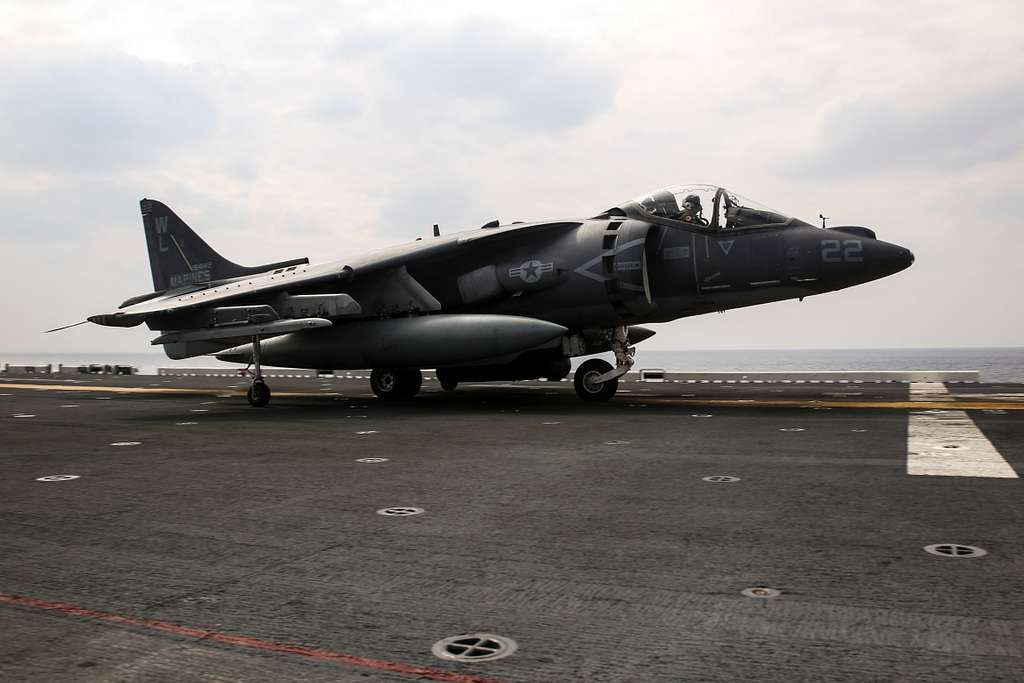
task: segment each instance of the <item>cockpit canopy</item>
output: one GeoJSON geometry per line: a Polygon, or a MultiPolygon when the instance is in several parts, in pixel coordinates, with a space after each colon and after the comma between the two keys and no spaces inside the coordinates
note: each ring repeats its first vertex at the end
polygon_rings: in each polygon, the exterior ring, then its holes
{"type": "Polygon", "coordinates": [[[720,187],[703,184],[674,185],[637,198],[621,208],[633,211],[659,222],[669,221],[712,231],[731,230],[765,226],[780,227],[796,222],[802,222],[720,187]]]}

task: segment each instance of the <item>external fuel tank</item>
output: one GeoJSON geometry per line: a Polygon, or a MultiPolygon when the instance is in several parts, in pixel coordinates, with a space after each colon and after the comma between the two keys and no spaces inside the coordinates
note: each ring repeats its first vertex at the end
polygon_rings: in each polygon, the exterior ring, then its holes
{"type": "MultiPolygon", "coordinates": [[[[438,314],[381,320],[349,322],[343,325],[265,340],[261,345],[261,363],[271,366],[332,369],[436,367],[492,358],[529,350],[561,338],[568,330],[563,326],[538,319],[518,316],[485,314],[438,314]]],[[[231,362],[249,362],[252,354],[251,345],[243,345],[217,354],[218,359],[231,362]]]]}

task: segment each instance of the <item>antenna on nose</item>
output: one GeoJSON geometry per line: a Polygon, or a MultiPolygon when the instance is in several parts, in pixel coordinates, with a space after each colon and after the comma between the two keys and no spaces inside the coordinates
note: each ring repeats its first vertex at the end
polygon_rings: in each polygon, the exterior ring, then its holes
{"type": "Polygon", "coordinates": [[[826,221],[830,219],[830,217],[827,217],[820,213],[819,212],[819,217],[822,221],[822,228],[825,229],[826,227],[826,221]]]}

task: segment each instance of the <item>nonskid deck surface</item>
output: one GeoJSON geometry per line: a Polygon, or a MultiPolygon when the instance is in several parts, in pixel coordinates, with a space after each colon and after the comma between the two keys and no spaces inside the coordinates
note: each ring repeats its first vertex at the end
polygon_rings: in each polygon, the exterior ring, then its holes
{"type": "Polygon", "coordinates": [[[0,383],[0,676],[6,680],[335,680],[568,681],[831,679],[1015,680],[1024,661],[1024,386],[975,384],[923,385],[874,384],[730,385],[627,383],[609,405],[584,404],[566,381],[466,386],[445,394],[430,380],[413,402],[390,404],[374,399],[364,379],[274,379],[274,401],[264,410],[247,406],[242,379],[137,377],[44,380],[12,378],[0,383]],[[436,640],[470,632],[513,638],[519,649],[506,658],[464,663],[441,660],[430,652],[436,640]],[[923,550],[934,544],[964,544],[988,551],[981,557],[947,557],[923,550]],[[376,513],[388,507],[421,508],[422,514],[387,516],[376,513]],[[778,597],[746,597],[748,588],[778,589],[778,597]],[[52,475],[77,475],[64,481],[36,481],[52,475]]]}

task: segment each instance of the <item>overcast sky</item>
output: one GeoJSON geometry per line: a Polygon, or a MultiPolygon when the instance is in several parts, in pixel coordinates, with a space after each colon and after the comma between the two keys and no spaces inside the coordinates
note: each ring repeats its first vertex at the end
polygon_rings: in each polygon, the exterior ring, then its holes
{"type": "Polygon", "coordinates": [[[67,2],[5,0],[0,6],[0,280],[0,352],[148,352],[149,330],[84,327],[45,336],[39,331],[109,309],[152,288],[137,200],[145,196],[166,202],[226,257],[248,265],[307,255],[314,262],[348,258],[367,250],[428,235],[433,222],[450,232],[488,222],[587,216],[662,185],[711,182],[812,222],[821,211],[838,224],[862,224],[916,252],[917,264],[896,276],[845,291],[660,325],[648,348],[791,348],[1024,345],[1021,287],[1024,249],[1024,2],[980,0],[823,3],[817,0],[678,2],[397,3],[393,2],[201,3],[67,2]]]}

